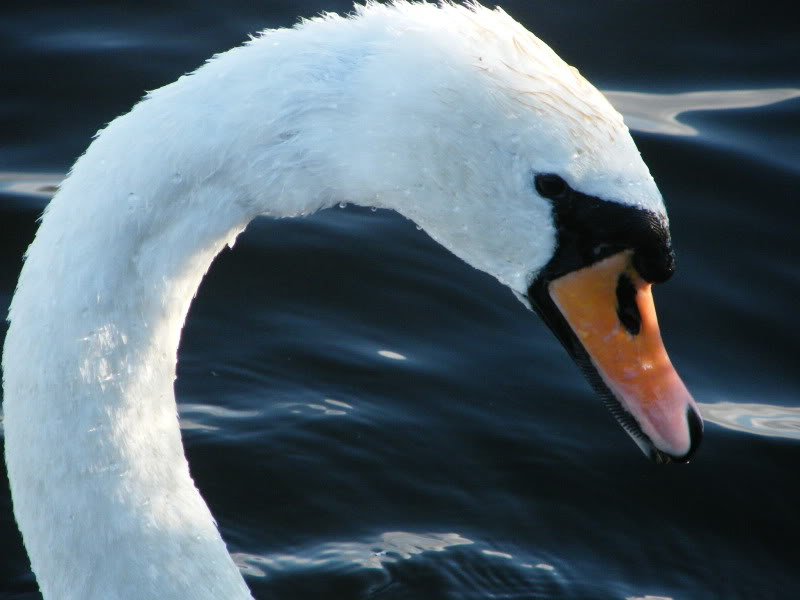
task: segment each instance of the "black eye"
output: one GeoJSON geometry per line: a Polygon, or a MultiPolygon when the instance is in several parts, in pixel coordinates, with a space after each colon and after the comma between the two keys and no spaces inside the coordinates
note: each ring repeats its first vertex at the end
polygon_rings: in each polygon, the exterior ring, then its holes
{"type": "Polygon", "coordinates": [[[546,198],[553,199],[557,199],[564,196],[569,188],[563,178],[555,174],[539,174],[535,176],[535,188],[540,195],[546,198]]]}

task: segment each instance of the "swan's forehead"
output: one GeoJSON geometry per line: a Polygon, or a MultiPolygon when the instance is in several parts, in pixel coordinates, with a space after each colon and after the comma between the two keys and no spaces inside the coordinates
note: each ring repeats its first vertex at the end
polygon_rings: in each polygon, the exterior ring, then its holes
{"type": "MultiPolygon", "coordinates": [[[[490,10],[478,5],[470,6],[443,5],[434,13],[445,22],[437,24],[453,34],[445,43],[451,53],[456,46],[467,68],[477,71],[487,91],[489,114],[493,114],[491,125],[512,141],[519,140],[519,151],[530,155],[532,170],[557,173],[565,177],[574,188],[591,195],[664,213],[663,201],[647,168],[633,142],[621,116],[600,92],[573,67],[564,62],[551,48],[500,9],[490,10]]],[[[453,72],[452,65],[446,64],[443,72],[453,72]]],[[[434,10],[426,17],[433,18],[434,10]]]]}
{"type": "Polygon", "coordinates": [[[497,28],[494,44],[483,44],[478,67],[493,82],[504,101],[502,116],[512,123],[516,120],[522,143],[528,144],[535,171],[560,173],[577,190],[606,199],[637,206],[660,213],[664,212],[663,202],[651,175],[640,155],[621,116],[601,93],[581,75],[577,69],[567,64],[544,43],[500,10],[490,11],[484,9],[477,14],[499,20],[503,26],[497,28]]]}
{"type": "MultiPolygon", "coordinates": [[[[397,0],[389,4],[368,3],[357,7],[348,20],[330,15],[301,24],[311,42],[323,38],[337,47],[338,58],[327,61],[315,77],[324,82],[335,81],[348,99],[342,105],[358,107],[353,120],[340,120],[343,140],[362,139],[362,143],[348,145],[371,149],[363,159],[366,166],[389,151],[393,160],[380,162],[379,170],[387,181],[401,181],[409,175],[446,168],[444,157],[456,157],[465,170],[481,173],[485,186],[494,181],[499,188],[522,181],[520,174],[550,172],[560,174],[577,191],[610,201],[637,206],[664,215],[662,198],[622,119],[605,97],[576,70],[564,62],[551,48],[500,9],[491,10],[479,5],[412,3],[397,0]],[[449,150],[437,154],[424,146],[449,150]]],[[[358,161],[350,161],[348,172],[358,168],[358,161]]],[[[459,185],[459,178],[438,178],[459,185]]],[[[372,166],[364,180],[374,179],[372,166]]]]}

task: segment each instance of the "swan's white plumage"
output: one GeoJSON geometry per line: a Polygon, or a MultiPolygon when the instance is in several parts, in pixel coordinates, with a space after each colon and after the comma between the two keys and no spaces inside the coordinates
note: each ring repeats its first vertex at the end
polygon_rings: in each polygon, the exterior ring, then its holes
{"type": "Polygon", "coordinates": [[[194,73],[156,91],[100,132],[52,200],[28,255],[12,305],[4,361],[6,455],[17,519],[46,599],[236,599],[250,596],[189,473],[180,438],[172,386],[180,331],[193,294],[214,256],[259,213],[280,217],[306,214],[342,201],[397,209],[460,257],[520,293],[553,253],[554,235],[549,204],[532,189],[532,172],[558,172],[579,190],[663,214],[662,200],[619,115],[593,87],[542,43],[500,10],[398,2],[358,7],[351,18],[328,15],[301,23],[295,29],[270,31],[214,59],[194,73]]]}

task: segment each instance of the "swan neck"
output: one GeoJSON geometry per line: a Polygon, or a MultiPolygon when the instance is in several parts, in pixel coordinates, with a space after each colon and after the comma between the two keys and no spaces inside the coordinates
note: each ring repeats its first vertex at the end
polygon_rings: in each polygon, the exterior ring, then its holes
{"type": "Polygon", "coordinates": [[[183,450],[173,388],[180,332],[191,301],[214,256],[243,229],[250,217],[226,186],[210,181],[198,189],[189,181],[175,182],[173,169],[152,170],[146,184],[133,187],[126,172],[101,173],[97,156],[106,141],[101,137],[78,164],[49,207],[28,254],[9,315],[10,325],[4,350],[6,455],[17,521],[45,599],[154,598],[252,598],[192,480],[183,450]]]}

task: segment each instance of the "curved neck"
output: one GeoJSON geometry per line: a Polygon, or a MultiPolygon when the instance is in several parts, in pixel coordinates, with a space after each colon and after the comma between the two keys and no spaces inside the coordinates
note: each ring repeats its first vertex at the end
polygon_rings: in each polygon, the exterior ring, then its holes
{"type": "MultiPolygon", "coordinates": [[[[369,26],[347,27],[327,17],[293,31],[276,31],[215,58],[194,73],[156,91],[101,132],[78,162],[47,210],[26,260],[11,307],[4,353],[4,409],[7,462],[17,520],[45,598],[87,600],[114,598],[239,599],[250,596],[190,475],[181,442],[173,386],[180,333],[191,299],[215,255],[257,215],[302,216],[342,201],[396,209],[471,265],[490,273],[520,293],[527,289],[528,275],[544,265],[553,248],[549,203],[529,198],[530,166],[518,142],[518,103],[502,100],[502,94],[481,93],[486,75],[463,47],[446,60],[438,60],[449,45],[429,23],[429,5],[413,5],[416,17],[400,7],[389,15],[376,3],[369,26]]],[[[467,10],[461,26],[474,23],[467,10]]]]}
{"type": "MultiPolygon", "coordinates": [[[[9,313],[10,326],[4,349],[4,409],[7,462],[17,520],[42,591],[46,599],[135,598],[233,600],[251,597],[220,536],[212,516],[192,480],[182,446],[173,387],[180,332],[192,298],[215,255],[258,214],[294,217],[360,195],[376,206],[375,195],[363,186],[353,193],[342,189],[342,180],[355,180],[335,166],[338,117],[328,109],[305,110],[290,98],[275,98],[281,81],[243,80],[258,52],[251,46],[234,50],[191,75],[161,89],[107,127],[80,158],[48,208],[28,254],[9,313]]],[[[303,98],[321,105],[312,88],[303,98]]]]}
{"type": "Polygon", "coordinates": [[[92,186],[83,186],[85,174],[79,167],[52,203],[29,253],[10,312],[11,323],[4,350],[6,455],[17,518],[43,594],[47,599],[154,598],[247,598],[251,597],[219,534],[212,517],[191,478],[182,445],[173,390],[179,333],[191,300],[213,257],[244,228],[248,217],[214,184],[192,192],[189,186],[167,198],[118,190],[92,173],[92,186]],[[92,222],[88,230],[77,214],[92,222]],[[83,195],[92,188],[100,195],[83,195]]]}
{"type": "Polygon", "coordinates": [[[183,450],[173,389],[178,341],[189,305],[213,257],[258,214],[230,169],[208,169],[215,156],[192,152],[191,140],[177,132],[158,145],[130,146],[130,131],[155,134],[162,108],[156,99],[145,102],[107,128],[82,157],[47,210],[36,239],[29,251],[10,311],[10,326],[4,350],[6,455],[17,520],[45,599],[157,598],[240,599],[252,598],[191,478],[183,450]],[[126,145],[119,164],[112,163],[126,145]]]}

